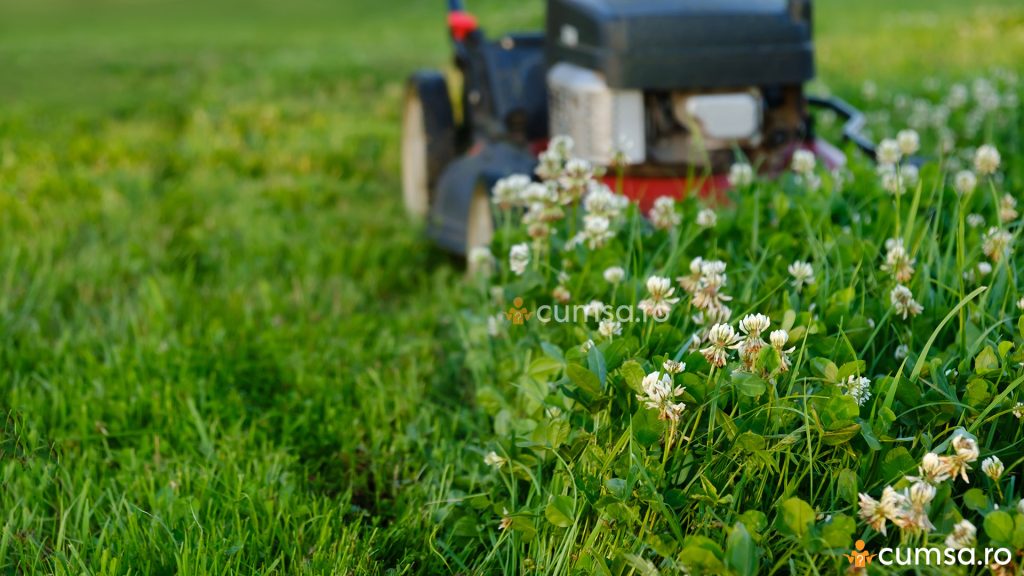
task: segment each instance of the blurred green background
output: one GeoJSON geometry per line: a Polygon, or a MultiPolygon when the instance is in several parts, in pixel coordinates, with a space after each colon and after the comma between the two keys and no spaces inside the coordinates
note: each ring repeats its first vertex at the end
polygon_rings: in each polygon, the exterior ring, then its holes
{"type": "MultiPolygon", "coordinates": [[[[459,268],[430,249],[400,209],[398,140],[403,77],[414,68],[446,65],[448,53],[442,0],[398,2],[155,2],[127,1],[0,3],[0,418],[0,572],[49,573],[434,573],[456,568],[440,564],[430,503],[446,496],[455,460],[479,457],[471,441],[482,420],[468,405],[462,359],[443,345],[464,287],[459,268]]],[[[995,66],[1018,68],[1024,52],[1024,7],[1019,0],[826,0],[815,3],[820,78],[831,90],[856,102],[864,80],[913,93],[925,77],[969,78],[995,66]]],[[[542,2],[470,1],[470,7],[492,31],[539,26],[542,2]]]]}

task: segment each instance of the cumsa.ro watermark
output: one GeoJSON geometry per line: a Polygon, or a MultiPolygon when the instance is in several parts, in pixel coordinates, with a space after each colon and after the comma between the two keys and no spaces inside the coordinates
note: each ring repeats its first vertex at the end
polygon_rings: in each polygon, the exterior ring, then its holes
{"type": "Polygon", "coordinates": [[[949,548],[927,547],[905,548],[881,548],[876,554],[866,550],[864,540],[858,540],[850,554],[843,554],[854,568],[865,567],[873,563],[890,566],[1007,566],[1012,562],[1013,554],[1009,548],[949,548]]]}
{"type": "Polygon", "coordinates": [[[598,302],[594,302],[587,304],[563,305],[559,304],[544,304],[532,311],[524,305],[522,299],[517,297],[505,314],[506,318],[515,325],[521,325],[532,318],[542,323],[575,323],[584,322],[590,319],[598,321],[611,321],[621,323],[643,322],[650,320],[657,322],[664,322],[669,319],[669,315],[653,315],[638,307],[626,304],[615,306],[598,302]]]}

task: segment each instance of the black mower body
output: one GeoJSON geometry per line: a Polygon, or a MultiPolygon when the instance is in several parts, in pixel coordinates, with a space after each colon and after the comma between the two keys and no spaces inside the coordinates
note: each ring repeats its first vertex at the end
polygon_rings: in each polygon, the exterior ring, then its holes
{"type": "Polygon", "coordinates": [[[466,112],[466,139],[462,144],[467,149],[478,139],[505,139],[522,144],[548,137],[548,101],[547,97],[545,39],[542,34],[520,34],[508,35],[496,40],[487,40],[482,34],[477,38],[467,37],[461,55],[457,56],[457,63],[464,74],[463,107],[466,112]]]}
{"type": "Polygon", "coordinates": [[[811,30],[811,8],[810,1],[758,0],[549,0],[547,19],[548,63],[568,62],[602,74],[610,87],[645,90],[702,89],[794,84],[806,82],[814,77],[814,55],[811,30]]]}

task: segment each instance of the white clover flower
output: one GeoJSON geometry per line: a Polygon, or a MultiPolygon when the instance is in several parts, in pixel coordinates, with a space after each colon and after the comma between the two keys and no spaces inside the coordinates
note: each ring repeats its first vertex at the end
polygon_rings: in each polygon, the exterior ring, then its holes
{"type": "Polygon", "coordinates": [[[509,514],[508,508],[503,508],[503,515],[499,523],[498,527],[499,531],[503,531],[507,529],[512,526],[513,520],[509,514]]]}
{"type": "Polygon", "coordinates": [[[946,537],[945,544],[948,548],[957,549],[962,549],[973,548],[976,543],[976,528],[970,521],[963,519],[954,526],[952,532],[946,537]]]}
{"type": "Polygon", "coordinates": [[[583,311],[586,318],[592,318],[596,320],[599,319],[605,310],[605,304],[598,300],[591,300],[590,302],[583,306],[583,311]]]}
{"type": "Polygon", "coordinates": [[[666,420],[677,421],[686,407],[684,403],[675,403],[675,398],[682,394],[685,390],[683,386],[675,387],[671,375],[654,372],[647,375],[643,380],[641,385],[644,393],[637,396],[638,400],[644,404],[647,408],[659,410],[659,418],[666,420]]]}
{"type": "Polygon", "coordinates": [[[546,241],[552,233],[553,229],[551,223],[564,218],[564,212],[562,208],[555,203],[544,200],[530,204],[521,222],[526,226],[528,235],[539,242],[546,241]]]}
{"type": "Polygon", "coordinates": [[[905,521],[900,523],[900,527],[925,532],[929,532],[935,529],[927,514],[927,509],[937,493],[935,486],[925,482],[916,482],[906,491],[907,507],[903,512],[905,521]]]}
{"type": "Polygon", "coordinates": [[[985,221],[984,217],[979,214],[975,213],[971,213],[966,217],[966,221],[968,225],[972,228],[977,228],[984,225],[985,221]]]}
{"type": "Polygon", "coordinates": [[[556,187],[548,184],[535,182],[530,182],[521,191],[520,196],[522,203],[538,211],[542,211],[546,205],[554,204],[558,200],[556,187]]]}
{"type": "Polygon", "coordinates": [[[893,166],[899,163],[902,155],[899,143],[895,140],[891,139],[883,139],[878,145],[876,149],[876,159],[880,166],[893,166]]]}
{"type": "Polygon", "coordinates": [[[791,366],[791,362],[789,356],[795,349],[795,347],[785,348],[790,336],[787,331],[783,329],[779,329],[771,332],[769,339],[772,346],[778,353],[780,362],[779,369],[780,372],[787,372],[791,366]]]}
{"type": "Polygon", "coordinates": [[[487,317],[486,324],[489,337],[496,338],[501,337],[501,324],[504,319],[503,313],[498,313],[498,314],[487,317]]]}
{"type": "Polygon", "coordinates": [[[968,464],[977,460],[980,452],[976,441],[961,434],[957,433],[951,441],[951,445],[956,454],[949,456],[941,456],[940,459],[949,477],[954,478],[959,477],[965,482],[969,482],[969,478],[967,472],[971,469],[968,464]]]}
{"type": "Polygon", "coordinates": [[[617,194],[611,190],[608,186],[600,182],[592,181],[589,184],[588,191],[583,200],[584,210],[589,214],[606,217],[610,220],[618,217],[628,204],[629,200],[625,196],[617,194]]]}
{"type": "Polygon", "coordinates": [[[630,138],[626,136],[620,137],[616,146],[614,147],[611,160],[610,165],[616,167],[624,167],[630,163],[630,154],[635,148],[635,142],[630,138]]]}
{"type": "Polygon", "coordinates": [[[1004,224],[1015,220],[1019,215],[1016,209],[1017,201],[1013,196],[1007,193],[1001,197],[999,205],[999,220],[1004,224]]]}
{"type": "Polygon", "coordinates": [[[904,519],[904,511],[908,506],[908,500],[906,496],[894,490],[890,485],[884,489],[881,500],[875,500],[865,493],[859,493],[859,515],[872,529],[886,536],[886,520],[891,521],[895,524],[901,524],[904,519]]]}
{"type": "Polygon", "coordinates": [[[593,167],[587,160],[576,158],[572,158],[567,161],[563,170],[563,175],[566,177],[575,179],[592,177],[593,167]]]}
{"type": "Polygon", "coordinates": [[[726,364],[728,357],[727,349],[735,347],[740,338],[729,324],[720,324],[713,325],[707,336],[709,346],[700,350],[710,364],[716,367],[722,367],[726,364]]]}
{"type": "Polygon", "coordinates": [[[914,299],[910,290],[902,284],[897,284],[890,293],[890,300],[896,314],[905,320],[909,317],[913,317],[923,312],[923,306],[914,299]]]}
{"type": "Polygon", "coordinates": [[[671,312],[672,306],[679,301],[679,298],[673,298],[674,290],[671,286],[671,282],[668,278],[656,276],[652,276],[647,279],[646,286],[651,298],[640,301],[637,306],[646,316],[650,316],[658,320],[662,320],[668,317],[671,312]]]}
{"type": "Polygon", "coordinates": [[[984,474],[985,474],[994,481],[998,481],[1004,473],[1004,466],[1001,460],[996,456],[991,456],[982,461],[981,467],[984,474]]]}
{"type": "Polygon", "coordinates": [[[897,283],[904,283],[909,281],[912,277],[915,271],[914,267],[916,260],[910,257],[905,248],[902,239],[898,238],[891,238],[886,241],[885,245],[887,250],[885,261],[880,268],[883,272],[890,273],[897,283]]]}
{"type": "Polygon", "coordinates": [[[563,205],[574,203],[583,197],[590,189],[593,183],[594,169],[591,163],[583,159],[573,158],[566,161],[562,170],[556,179],[558,196],[558,202],[563,205]]]}
{"type": "Polygon", "coordinates": [[[701,257],[697,257],[690,261],[689,267],[690,271],[690,275],[677,277],[676,281],[684,290],[691,295],[695,293],[699,285],[703,273],[701,273],[703,260],[701,257]]]}
{"type": "Polygon", "coordinates": [[[977,271],[980,276],[986,276],[992,272],[993,268],[991,264],[987,262],[979,262],[977,266],[977,271]]]}
{"type": "Polygon", "coordinates": [[[905,184],[901,173],[896,170],[894,165],[885,165],[881,171],[881,185],[884,190],[890,194],[896,196],[902,196],[905,191],[905,184]]]}
{"type": "Polygon", "coordinates": [[[911,505],[924,506],[930,504],[935,497],[936,493],[936,487],[927,482],[915,482],[911,486],[907,495],[911,505]]]}
{"type": "Polygon", "coordinates": [[[492,191],[492,199],[493,203],[503,208],[507,208],[523,204],[523,192],[532,182],[529,176],[518,174],[514,174],[497,181],[492,191]]]}
{"type": "Polygon", "coordinates": [[[525,272],[526,268],[530,261],[530,249],[528,244],[524,243],[520,243],[512,246],[509,255],[509,261],[510,269],[517,275],[521,275],[525,272]]]}
{"type": "Polygon", "coordinates": [[[739,323],[740,330],[745,334],[755,337],[759,337],[761,333],[768,329],[770,325],[770,318],[763,314],[758,313],[746,315],[739,323]]]}
{"type": "Polygon", "coordinates": [[[1009,256],[1013,251],[1013,235],[1007,231],[996,227],[991,227],[984,236],[982,249],[984,254],[992,261],[998,263],[1005,257],[1009,256]]]}
{"type": "Polygon", "coordinates": [[[556,136],[549,141],[547,150],[541,153],[538,158],[538,165],[535,170],[535,174],[544,181],[555,181],[562,173],[565,164],[569,159],[574,146],[572,139],[566,136],[556,136]]]}
{"type": "Polygon", "coordinates": [[[561,157],[567,159],[574,149],[574,142],[573,138],[567,135],[556,135],[549,141],[548,150],[561,157]]]}
{"type": "Polygon", "coordinates": [[[812,175],[816,167],[817,160],[811,151],[801,149],[795,151],[792,156],[791,165],[792,170],[796,173],[806,177],[812,175]]]}
{"type": "Polygon", "coordinates": [[[490,249],[484,246],[471,247],[467,258],[468,268],[473,275],[478,273],[487,276],[492,274],[495,262],[495,259],[490,249]]]}
{"type": "Polygon", "coordinates": [[[699,211],[696,218],[697,225],[703,228],[713,228],[717,223],[717,215],[713,209],[706,208],[699,211]]]}
{"type": "Polygon", "coordinates": [[[714,260],[704,260],[698,258],[691,262],[691,273],[696,265],[699,269],[695,277],[682,277],[676,280],[692,295],[692,305],[700,311],[695,323],[702,324],[709,322],[725,322],[731,315],[731,311],[725,303],[731,300],[730,296],[723,294],[722,290],[727,283],[726,266],[725,262],[714,260]]]}
{"type": "Polygon", "coordinates": [[[897,491],[888,485],[883,491],[880,503],[885,510],[889,513],[888,520],[896,522],[902,515],[902,510],[906,508],[908,504],[908,499],[906,495],[897,491]]]}
{"type": "Polygon", "coordinates": [[[566,270],[560,270],[557,275],[557,280],[559,284],[566,284],[570,281],[570,276],[566,270]]]}
{"type": "Polygon", "coordinates": [[[899,132],[896,139],[901,153],[905,156],[909,156],[914,154],[919,150],[920,144],[920,139],[918,133],[913,130],[907,129],[899,132]]]}
{"type": "Polygon", "coordinates": [[[746,368],[751,370],[758,355],[766,344],[761,337],[762,333],[770,327],[770,318],[762,313],[746,315],[739,323],[739,328],[746,336],[738,346],[738,350],[746,368]]]}
{"type": "Polygon", "coordinates": [[[753,168],[748,163],[742,162],[738,162],[731,165],[728,177],[728,182],[733,187],[740,188],[749,186],[753,182],[754,176],[753,168]]]}
{"type": "Polygon", "coordinates": [[[686,364],[671,360],[665,360],[663,363],[663,369],[667,374],[674,375],[681,373],[685,370],[686,364]]]}
{"type": "Polygon", "coordinates": [[[724,275],[727,265],[724,261],[716,260],[712,260],[700,259],[700,274],[704,277],[708,277],[724,275]]]}
{"type": "Polygon", "coordinates": [[[577,242],[584,242],[589,249],[593,250],[602,248],[611,239],[615,236],[615,232],[610,229],[610,222],[608,218],[602,215],[589,214],[583,217],[584,223],[584,230],[576,237],[577,242]]]}
{"type": "Polygon", "coordinates": [[[812,285],[815,281],[813,268],[811,264],[805,261],[796,261],[788,266],[788,271],[792,278],[791,285],[796,289],[798,293],[802,291],[804,285],[812,285]]]}
{"type": "Polygon", "coordinates": [[[621,267],[615,265],[604,270],[603,275],[606,282],[613,284],[618,284],[625,278],[625,270],[621,267]]]}
{"type": "Polygon", "coordinates": [[[676,203],[674,199],[670,197],[664,196],[656,199],[649,213],[649,218],[656,229],[663,230],[670,230],[676,227],[681,223],[682,217],[676,210],[676,203]]]}
{"type": "Polygon", "coordinates": [[[950,472],[942,457],[933,452],[928,452],[922,459],[921,465],[919,467],[920,478],[915,478],[914,480],[922,481],[934,484],[940,483],[948,479],[950,472]]]}
{"type": "Polygon", "coordinates": [[[559,303],[564,304],[568,303],[571,299],[571,293],[566,287],[562,285],[557,285],[553,290],[551,295],[554,300],[559,303]]]}
{"type": "Polygon", "coordinates": [[[871,398],[870,386],[871,382],[868,378],[851,375],[845,380],[839,383],[839,387],[843,390],[845,394],[851,397],[857,402],[858,406],[862,406],[871,398]]]}
{"type": "Polygon", "coordinates": [[[495,469],[501,468],[507,461],[507,459],[503,457],[498,455],[495,451],[490,451],[484,456],[483,460],[486,465],[495,469]]]}
{"type": "Polygon", "coordinates": [[[1013,416],[1019,420],[1024,419],[1024,402],[1016,402],[1012,410],[1013,416]]]}
{"type": "Polygon", "coordinates": [[[901,361],[907,358],[909,354],[909,346],[905,344],[901,344],[895,349],[894,356],[897,361],[901,361]]]}
{"type": "Polygon", "coordinates": [[[615,336],[621,335],[622,331],[621,323],[617,321],[609,319],[600,321],[598,331],[601,336],[607,339],[611,339],[615,336]]]}
{"type": "Polygon", "coordinates": [[[881,508],[880,503],[868,494],[864,493],[859,493],[859,517],[868,524],[868,526],[884,535],[886,534],[886,522],[887,516],[885,510],[881,508]]]}
{"type": "Polygon", "coordinates": [[[646,282],[646,286],[649,293],[656,299],[663,299],[670,298],[674,292],[674,288],[671,287],[671,282],[668,278],[657,276],[649,276],[646,282]]]}
{"type": "Polygon", "coordinates": [[[1024,297],[1021,297],[1016,303],[1018,310],[1024,311],[1024,297]]]}
{"type": "Polygon", "coordinates": [[[961,170],[954,176],[954,187],[957,193],[963,196],[971,194],[977,188],[977,177],[971,170],[961,170]]]}
{"type": "Polygon", "coordinates": [[[702,336],[698,333],[691,334],[691,336],[687,344],[688,351],[693,352],[697,352],[700,348],[703,342],[702,336]]]}
{"type": "Polygon", "coordinates": [[[1001,157],[999,152],[994,146],[988,145],[983,145],[976,150],[974,160],[974,166],[979,175],[990,175],[995,173],[998,169],[1001,162],[1001,157]]]}
{"type": "MultiPolygon", "coordinates": [[[[523,218],[522,222],[526,226],[528,235],[532,238],[538,241],[545,241],[552,233],[551,221],[548,217],[555,218],[549,209],[539,205],[534,205],[529,208],[523,218]]],[[[555,209],[561,211],[560,207],[555,209]]]]}

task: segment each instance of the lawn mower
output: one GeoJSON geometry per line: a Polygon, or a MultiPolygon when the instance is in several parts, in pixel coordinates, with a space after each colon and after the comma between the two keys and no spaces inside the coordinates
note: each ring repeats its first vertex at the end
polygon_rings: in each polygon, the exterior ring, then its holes
{"type": "Polygon", "coordinates": [[[726,174],[733,163],[743,157],[765,175],[782,172],[796,149],[811,149],[826,167],[837,168],[846,161],[841,151],[815,136],[810,107],[829,108],[845,121],[843,136],[873,157],[873,145],[861,135],[864,116],[841,100],[809,97],[803,87],[815,74],[810,0],[548,0],[546,31],[488,39],[460,0],[448,0],[448,29],[453,45],[459,100],[453,104],[447,76],[439,71],[418,71],[409,79],[404,111],[401,155],[404,204],[411,215],[426,219],[427,234],[443,249],[463,256],[472,247],[489,244],[494,229],[488,193],[498,179],[516,173],[531,174],[551,136],[567,135],[575,141],[574,155],[604,167],[616,160],[622,163],[618,189],[645,208],[660,196],[719,192],[728,188],[726,174]]]}

